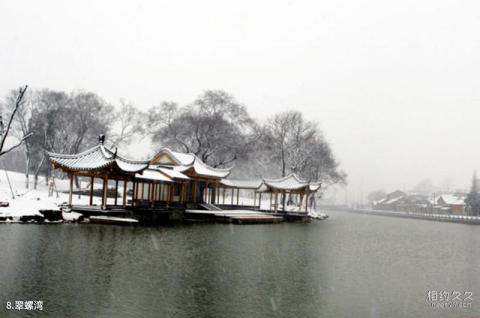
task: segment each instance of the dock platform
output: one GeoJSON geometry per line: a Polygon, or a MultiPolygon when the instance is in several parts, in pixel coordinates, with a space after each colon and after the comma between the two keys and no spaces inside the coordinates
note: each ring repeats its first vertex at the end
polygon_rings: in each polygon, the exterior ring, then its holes
{"type": "Polygon", "coordinates": [[[283,222],[284,218],[281,216],[277,216],[261,212],[245,210],[185,210],[185,218],[189,220],[202,221],[212,221],[224,223],[243,224],[278,223],[283,222]]]}

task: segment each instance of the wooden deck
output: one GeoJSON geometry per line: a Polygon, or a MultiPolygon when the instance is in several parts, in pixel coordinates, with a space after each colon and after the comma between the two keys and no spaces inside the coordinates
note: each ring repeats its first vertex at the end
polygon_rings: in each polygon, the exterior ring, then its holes
{"type": "Polygon", "coordinates": [[[243,210],[185,210],[185,218],[189,220],[206,221],[212,221],[225,223],[242,224],[276,223],[284,222],[284,218],[281,216],[276,216],[269,214],[255,211],[243,210]]]}
{"type": "Polygon", "coordinates": [[[151,224],[162,223],[174,220],[180,220],[206,222],[214,222],[240,224],[277,223],[284,222],[310,222],[310,217],[305,213],[298,213],[284,212],[274,213],[267,211],[249,210],[248,208],[228,209],[224,209],[211,204],[197,204],[188,209],[177,207],[136,207],[108,206],[106,210],[98,206],[73,205],[71,210],[77,212],[82,213],[85,217],[100,216],[137,219],[142,224],[151,224]]]}
{"type": "Polygon", "coordinates": [[[121,217],[101,216],[91,216],[90,219],[90,223],[97,224],[119,225],[134,225],[140,223],[137,219],[121,217]]]}
{"type": "Polygon", "coordinates": [[[136,207],[108,206],[106,210],[98,206],[75,205],[70,209],[75,212],[81,213],[86,217],[91,219],[91,217],[100,216],[123,218],[132,218],[138,220],[139,224],[151,225],[169,222],[172,216],[178,208],[173,207],[169,208],[159,207],[136,207]]]}

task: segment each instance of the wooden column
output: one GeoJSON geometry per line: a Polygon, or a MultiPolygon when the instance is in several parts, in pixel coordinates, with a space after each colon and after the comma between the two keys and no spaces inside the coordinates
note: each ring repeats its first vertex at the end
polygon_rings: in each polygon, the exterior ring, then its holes
{"type": "Polygon", "coordinates": [[[194,191],[193,198],[193,202],[196,203],[197,199],[197,181],[194,181],[194,191]]]}
{"type": "Polygon", "coordinates": [[[225,196],[226,188],[223,188],[222,195],[223,199],[222,197],[222,203],[224,206],[225,202],[225,196]]]}
{"type": "Polygon", "coordinates": [[[123,207],[126,207],[127,191],[127,183],[128,181],[124,179],[123,182],[123,207]]]}
{"type": "Polygon", "coordinates": [[[167,207],[169,206],[170,202],[171,185],[172,184],[168,184],[167,189],[167,207]]]}
{"type": "Polygon", "coordinates": [[[94,178],[95,177],[91,176],[90,185],[90,190],[89,205],[91,206],[93,205],[93,201],[94,185],[94,178]]]}
{"type": "Polygon", "coordinates": [[[269,211],[273,210],[272,209],[272,192],[270,192],[270,200],[269,211]]]}
{"type": "Polygon", "coordinates": [[[103,185],[102,202],[102,209],[106,209],[107,201],[108,182],[108,178],[106,177],[105,177],[103,179],[103,185]]]}
{"type": "Polygon", "coordinates": [[[72,201],[73,189],[73,173],[72,173],[68,176],[70,177],[70,181],[69,196],[69,205],[72,205],[72,201]]]}
{"type": "Polygon", "coordinates": [[[233,205],[234,201],[234,188],[232,188],[231,195],[231,205],[233,205]]]}
{"type": "Polygon", "coordinates": [[[149,187],[149,194],[150,204],[152,208],[154,205],[154,194],[155,184],[153,183],[151,183],[149,187]]]}
{"type": "Polygon", "coordinates": [[[256,204],[256,194],[257,194],[255,190],[254,192],[254,197],[253,206],[257,205],[256,204]]]}
{"type": "Polygon", "coordinates": [[[239,193],[240,189],[238,187],[237,189],[237,207],[239,204],[239,193]]]}
{"type": "Polygon", "coordinates": [[[114,203],[115,207],[117,205],[118,191],[118,179],[116,179],[115,182],[115,194],[114,203]]]}
{"type": "Polygon", "coordinates": [[[308,194],[306,194],[305,197],[305,210],[308,214],[308,194]]]}
{"type": "Polygon", "coordinates": [[[134,180],[132,183],[132,206],[136,205],[135,204],[134,201],[135,203],[136,189],[136,183],[134,180]]]}
{"type": "Polygon", "coordinates": [[[206,203],[208,203],[208,181],[205,181],[205,186],[203,196],[203,201],[206,203]]]}
{"type": "Polygon", "coordinates": [[[278,211],[278,192],[275,191],[275,199],[274,208],[274,212],[277,213],[278,211]]]}
{"type": "Polygon", "coordinates": [[[259,192],[259,199],[258,206],[260,210],[261,208],[261,192],[259,192]]]}

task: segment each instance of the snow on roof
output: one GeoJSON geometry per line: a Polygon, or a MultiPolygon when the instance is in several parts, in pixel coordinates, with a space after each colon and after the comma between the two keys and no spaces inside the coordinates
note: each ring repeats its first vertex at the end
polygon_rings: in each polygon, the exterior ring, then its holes
{"type": "Polygon", "coordinates": [[[387,199],[388,198],[383,198],[379,200],[373,202],[373,205],[381,204],[385,202],[387,199]]]}
{"type": "Polygon", "coordinates": [[[47,152],[50,161],[59,166],[67,169],[76,171],[95,170],[102,169],[112,165],[115,165],[124,172],[128,172],[133,173],[142,171],[148,167],[148,161],[137,161],[126,159],[107,148],[102,143],[78,154],[62,154],[47,152]]]}
{"type": "Polygon", "coordinates": [[[392,204],[398,201],[403,198],[405,197],[403,196],[397,196],[399,197],[395,197],[383,203],[384,204],[392,204]]]}
{"type": "MultiPolygon", "coordinates": [[[[171,159],[166,159],[172,161],[173,161],[173,168],[177,171],[184,172],[192,168],[196,174],[203,176],[212,177],[223,178],[227,177],[230,173],[232,167],[228,168],[214,168],[206,164],[199,158],[195,154],[191,153],[184,153],[173,151],[168,148],[163,148],[154,158],[151,162],[156,162],[157,158],[161,158],[163,154],[166,155],[171,159]]],[[[171,164],[166,163],[162,163],[166,166],[171,164]]]]}
{"type": "Polygon", "coordinates": [[[223,178],[227,177],[230,173],[233,167],[225,168],[214,168],[209,166],[203,162],[196,156],[195,155],[195,160],[193,164],[193,167],[196,174],[206,176],[211,176],[216,177],[223,178]]]}
{"type": "Polygon", "coordinates": [[[227,177],[230,173],[232,167],[223,169],[211,167],[202,162],[199,158],[195,156],[195,160],[194,160],[193,164],[185,166],[176,166],[172,168],[181,172],[185,172],[191,169],[198,175],[203,176],[214,177],[219,178],[223,178],[227,177]]]}
{"type": "Polygon", "coordinates": [[[155,169],[157,169],[169,177],[172,178],[180,179],[189,180],[190,178],[181,172],[174,169],[162,167],[158,167],[155,169]]]}
{"type": "Polygon", "coordinates": [[[135,176],[136,178],[148,180],[156,181],[173,182],[173,180],[169,178],[169,177],[157,170],[147,169],[146,169],[141,173],[137,173],[135,176]]]}
{"type": "Polygon", "coordinates": [[[164,148],[162,151],[168,152],[177,160],[180,165],[190,165],[194,162],[195,158],[195,157],[193,154],[189,153],[185,153],[173,151],[168,148],[164,148]]]}
{"type": "Polygon", "coordinates": [[[264,179],[263,181],[266,186],[273,189],[282,190],[306,190],[315,191],[319,189],[320,185],[317,183],[311,184],[306,181],[302,180],[295,174],[291,174],[285,177],[277,179],[264,179]]]}
{"type": "Polygon", "coordinates": [[[458,196],[453,194],[443,194],[445,195],[441,195],[437,201],[441,199],[448,205],[465,205],[465,201],[466,197],[461,195],[462,196],[458,196]]]}
{"type": "Polygon", "coordinates": [[[249,189],[259,189],[263,182],[262,180],[249,180],[229,179],[222,179],[220,183],[224,185],[224,186],[236,188],[249,189]]]}

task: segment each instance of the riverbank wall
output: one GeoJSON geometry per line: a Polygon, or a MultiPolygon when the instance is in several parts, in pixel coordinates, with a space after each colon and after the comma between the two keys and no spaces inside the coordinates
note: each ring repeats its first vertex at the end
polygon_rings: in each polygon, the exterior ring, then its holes
{"type": "Polygon", "coordinates": [[[418,219],[435,221],[450,222],[458,223],[473,224],[480,225],[480,217],[474,216],[458,215],[442,214],[420,213],[415,212],[393,211],[382,210],[364,209],[359,209],[340,207],[337,208],[330,206],[321,208],[326,211],[332,210],[333,211],[343,211],[355,213],[385,216],[398,217],[418,219]]]}

